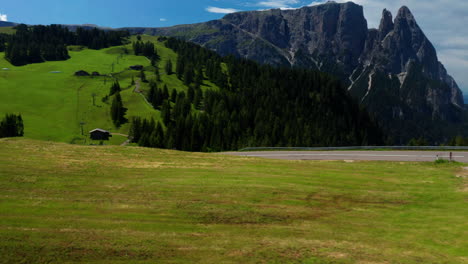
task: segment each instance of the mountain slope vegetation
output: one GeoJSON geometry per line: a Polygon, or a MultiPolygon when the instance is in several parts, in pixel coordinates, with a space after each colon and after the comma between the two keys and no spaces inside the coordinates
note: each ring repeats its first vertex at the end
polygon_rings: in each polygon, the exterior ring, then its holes
{"type": "Polygon", "coordinates": [[[176,66],[176,75],[188,85],[188,92],[179,94],[175,99],[173,107],[161,101],[160,106],[163,112],[171,115],[163,121],[167,129],[165,137],[162,133],[155,133],[157,126],[149,121],[134,121],[131,133],[135,141],[144,146],[165,147],[193,151],[222,150],[237,149],[249,146],[323,146],[380,144],[383,138],[382,133],[366,112],[349,96],[339,81],[326,74],[304,70],[280,69],[269,66],[261,66],[254,62],[230,57],[221,57],[213,52],[187,42],[172,38],[166,40],[166,45],[179,54],[176,66]],[[197,79],[202,79],[206,76],[220,87],[218,91],[206,91],[201,102],[196,100],[198,92],[197,79]]]}
{"type": "MultiPolygon", "coordinates": [[[[110,105],[112,98],[102,101],[108,94],[113,82],[118,79],[122,87],[121,94],[124,106],[128,108],[127,117],[136,116],[159,119],[159,113],[146,103],[140,93],[134,93],[135,86],[131,85],[132,79],[138,79],[140,72],[129,70],[130,65],[146,65],[148,78],[154,78],[153,70],[148,61],[145,57],[124,53],[127,48],[131,53],[131,45],[96,50],[87,49],[80,46],[68,46],[69,52],[71,58],[65,61],[57,61],[31,64],[18,67],[12,65],[2,57],[4,53],[0,53],[0,113],[20,113],[24,116],[25,132],[25,137],[37,139],[67,142],[72,143],[91,143],[87,139],[87,132],[95,128],[100,128],[123,134],[128,134],[129,125],[125,124],[118,128],[113,125],[110,114],[110,105]],[[98,72],[100,76],[78,77],[73,74],[81,69],[90,72],[98,72]],[[81,121],[85,134],[81,134],[81,121]]],[[[175,78],[160,77],[173,89],[183,89],[183,85],[175,78]]],[[[159,53],[162,61],[177,55],[160,45],[159,53]]],[[[112,139],[112,144],[122,143],[126,138],[117,136],[112,139]]],[[[141,90],[147,90],[147,83],[141,83],[141,90]]],[[[150,38],[156,42],[156,38],[150,38]]]]}
{"type": "MultiPolygon", "coordinates": [[[[62,141],[76,143],[93,143],[87,140],[86,132],[95,128],[101,128],[123,135],[132,134],[135,142],[145,146],[154,146],[198,151],[221,150],[230,150],[245,146],[291,146],[377,144],[383,140],[381,132],[366,112],[357,105],[345,92],[339,81],[325,74],[309,71],[285,69],[277,69],[230,57],[224,58],[198,46],[174,39],[145,36],[133,36],[126,45],[94,50],[81,46],[68,46],[69,60],[31,64],[17,67],[0,58],[0,92],[5,103],[0,105],[0,113],[22,113],[25,125],[25,136],[30,138],[62,141]],[[114,95],[109,92],[116,81],[120,83],[122,106],[128,110],[122,120],[140,120],[150,125],[140,129],[131,129],[131,123],[119,123],[117,128],[112,121],[110,110],[114,95]],[[97,75],[79,77],[72,74],[80,69],[97,75]],[[131,65],[143,65],[142,71],[129,69],[131,65]],[[137,57],[132,50],[140,46],[137,57]],[[148,51],[148,47],[154,50],[154,54],[148,51]],[[168,66],[173,69],[168,72],[168,66]]],[[[121,144],[126,138],[115,136],[110,144],[121,144]]]]}

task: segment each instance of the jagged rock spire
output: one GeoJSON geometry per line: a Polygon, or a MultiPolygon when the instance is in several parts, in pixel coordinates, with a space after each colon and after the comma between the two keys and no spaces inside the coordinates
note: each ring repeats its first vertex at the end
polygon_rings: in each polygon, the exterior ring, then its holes
{"type": "Polygon", "coordinates": [[[399,10],[397,15],[395,19],[395,29],[398,30],[402,28],[406,28],[408,27],[411,29],[421,31],[418,25],[417,24],[416,20],[408,7],[404,6],[402,6],[399,10]]]}
{"type": "Polygon", "coordinates": [[[407,19],[411,19],[414,20],[414,17],[412,13],[408,7],[406,6],[402,6],[399,10],[397,16],[397,18],[403,18],[403,17],[407,19]]]}
{"type": "Polygon", "coordinates": [[[382,13],[382,17],[379,28],[380,36],[380,40],[382,40],[389,32],[393,30],[394,26],[393,20],[391,12],[386,9],[384,9],[382,13]]]}

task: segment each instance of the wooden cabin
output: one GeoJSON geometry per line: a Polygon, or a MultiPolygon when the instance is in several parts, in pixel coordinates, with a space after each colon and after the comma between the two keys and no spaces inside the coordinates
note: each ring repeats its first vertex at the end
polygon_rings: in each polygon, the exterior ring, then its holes
{"type": "Polygon", "coordinates": [[[110,132],[102,129],[97,128],[95,129],[90,131],[90,138],[93,140],[110,140],[108,139],[112,136],[110,132]]]}

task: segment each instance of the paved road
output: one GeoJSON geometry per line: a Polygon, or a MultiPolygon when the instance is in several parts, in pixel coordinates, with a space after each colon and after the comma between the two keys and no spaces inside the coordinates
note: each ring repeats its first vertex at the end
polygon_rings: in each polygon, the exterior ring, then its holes
{"type": "MultiPolygon", "coordinates": [[[[273,159],[294,160],[360,160],[383,161],[434,161],[438,155],[439,158],[449,159],[449,152],[445,151],[262,151],[260,152],[227,152],[222,154],[251,157],[257,157],[273,159]]],[[[452,152],[454,160],[461,162],[468,162],[468,152],[452,152]]]]}

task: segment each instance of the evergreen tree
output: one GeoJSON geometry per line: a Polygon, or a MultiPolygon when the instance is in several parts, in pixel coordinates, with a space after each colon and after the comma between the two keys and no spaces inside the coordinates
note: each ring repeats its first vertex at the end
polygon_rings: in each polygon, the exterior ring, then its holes
{"type": "Polygon", "coordinates": [[[170,124],[171,120],[171,106],[169,101],[165,100],[163,103],[161,111],[161,115],[163,119],[163,123],[167,126],[170,124]]]}
{"type": "Polygon", "coordinates": [[[126,108],[124,108],[121,97],[120,92],[116,92],[116,93],[113,99],[111,107],[111,117],[115,126],[119,127],[124,123],[126,122],[125,116],[126,108]]]}
{"type": "Polygon", "coordinates": [[[174,103],[176,102],[177,96],[178,94],[176,89],[173,89],[171,93],[170,101],[174,103]]]}
{"type": "Polygon", "coordinates": [[[121,92],[121,88],[119,83],[116,79],[110,88],[109,96],[111,96],[118,92],[121,92]]]}
{"type": "Polygon", "coordinates": [[[159,148],[164,148],[165,146],[165,136],[163,128],[160,122],[158,122],[156,127],[155,134],[154,147],[159,148]]]}
{"type": "Polygon", "coordinates": [[[24,132],[24,128],[22,116],[20,115],[10,114],[6,114],[4,118],[0,123],[0,138],[7,137],[19,137],[23,136],[24,132]]]}
{"type": "Polygon", "coordinates": [[[154,72],[156,79],[156,81],[161,82],[161,77],[159,69],[157,65],[155,65],[155,68],[154,72]]]}
{"type": "Polygon", "coordinates": [[[146,76],[144,70],[141,70],[140,73],[140,78],[142,82],[148,82],[146,78],[146,76]]]}
{"type": "Polygon", "coordinates": [[[184,84],[189,85],[193,82],[194,77],[194,73],[192,68],[191,65],[187,65],[187,67],[185,67],[183,76],[184,84]]]}
{"type": "Polygon", "coordinates": [[[166,71],[167,75],[171,75],[173,72],[173,68],[172,61],[169,59],[168,59],[165,65],[165,73],[166,71]]]}

